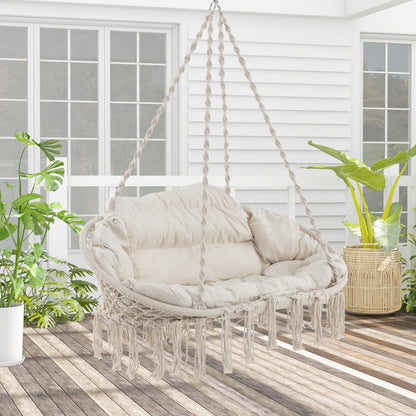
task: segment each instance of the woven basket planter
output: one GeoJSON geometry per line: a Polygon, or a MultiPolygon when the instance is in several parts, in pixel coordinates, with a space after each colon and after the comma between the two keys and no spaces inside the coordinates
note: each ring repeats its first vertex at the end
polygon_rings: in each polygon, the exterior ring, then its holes
{"type": "Polygon", "coordinates": [[[402,273],[400,259],[400,253],[397,248],[393,250],[388,254],[381,249],[366,248],[361,245],[344,247],[344,260],[348,269],[348,281],[344,289],[346,311],[355,314],[386,314],[398,311],[401,307],[401,291],[402,273]]]}

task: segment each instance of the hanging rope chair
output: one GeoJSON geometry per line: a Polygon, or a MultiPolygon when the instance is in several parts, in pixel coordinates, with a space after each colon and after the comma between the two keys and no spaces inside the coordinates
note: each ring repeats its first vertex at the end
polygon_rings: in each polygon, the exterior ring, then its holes
{"type": "Polygon", "coordinates": [[[312,318],[309,324],[315,331],[315,345],[321,344],[323,329],[321,319],[322,304],[327,304],[327,327],[334,338],[341,339],[344,331],[344,300],[342,290],[347,278],[345,265],[340,257],[323,239],[275,132],[228,24],[216,0],[214,0],[204,21],[165,97],[150,125],[103,216],[95,218],[84,227],[80,239],[82,253],[95,273],[102,290],[101,303],[95,312],[94,325],[94,349],[96,358],[101,358],[103,329],[105,324],[111,349],[114,369],[121,369],[123,345],[127,345],[129,352],[128,376],[133,378],[140,364],[139,345],[144,342],[152,348],[156,377],[163,376],[168,360],[174,375],[188,358],[188,344],[192,344],[196,379],[204,376],[206,363],[206,336],[209,329],[221,330],[223,368],[225,373],[232,372],[232,324],[241,320],[243,324],[243,344],[247,362],[254,360],[254,325],[268,329],[268,349],[277,348],[276,310],[288,308],[288,327],[292,329],[294,349],[302,349],[303,305],[310,305],[312,318]],[[230,174],[228,145],[226,88],[224,80],[224,28],[228,36],[264,118],[311,223],[313,232],[284,217],[258,208],[242,208],[230,195],[230,174]],[[142,198],[121,197],[121,191],[141,155],[206,28],[208,33],[203,170],[202,184],[149,195],[142,198]],[[224,145],[225,191],[209,186],[208,177],[213,40],[213,17],[216,10],[218,15],[219,74],[222,102],[224,145]],[[169,361],[165,353],[167,348],[171,354],[169,361]],[[181,356],[186,345],[186,360],[181,356]]]}

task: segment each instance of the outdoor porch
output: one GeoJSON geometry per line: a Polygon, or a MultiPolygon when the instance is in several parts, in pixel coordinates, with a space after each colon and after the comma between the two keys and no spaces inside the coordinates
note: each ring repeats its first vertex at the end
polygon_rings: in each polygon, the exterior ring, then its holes
{"type": "MultiPolygon", "coordinates": [[[[221,341],[218,333],[210,334],[207,343],[207,377],[201,382],[194,381],[186,365],[177,379],[167,375],[161,380],[152,379],[151,351],[143,349],[141,366],[135,379],[131,382],[123,372],[112,372],[108,345],[104,343],[103,361],[93,358],[92,345],[92,319],[88,318],[82,323],[60,324],[50,330],[25,328],[24,351],[26,358],[23,366],[0,368],[0,414],[4,416],[25,415],[31,416],[84,415],[282,415],[379,415],[394,416],[415,414],[416,398],[415,316],[397,314],[381,317],[363,317],[347,315],[345,337],[341,342],[325,337],[323,347],[319,349],[313,346],[313,332],[304,332],[304,351],[294,352],[291,346],[291,337],[286,329],[284,314],[278,316],[278,350],[268,351],[259,331],[256,337],[256,359],[254,364],[246,366],[240,340],[242,332],[234,330],[234,373],[224,376],[219,359],[221,341]]],[[[190,361],[194,353],[190,350],[190,361]]]]}

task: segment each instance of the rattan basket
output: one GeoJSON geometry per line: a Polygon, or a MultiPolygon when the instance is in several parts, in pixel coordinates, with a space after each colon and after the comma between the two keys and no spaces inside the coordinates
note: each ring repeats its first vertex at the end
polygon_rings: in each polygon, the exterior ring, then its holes
{"type": "Polygon", "coordinates": [[[348,269],[348,281],[344,289],[346,309],[347,312],[358,314],[386,314],[398,311],[401,307],[401,289],[402,273],[400,259],[400,253],[397,248],[393,250],[388,254],[381,249],[366,248],[362,245],[344,247],[344,260],[348,269]]]}

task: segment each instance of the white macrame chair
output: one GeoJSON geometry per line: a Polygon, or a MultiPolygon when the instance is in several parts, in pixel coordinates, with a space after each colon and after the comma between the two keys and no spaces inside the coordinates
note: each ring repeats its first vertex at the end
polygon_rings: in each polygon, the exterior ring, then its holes
{"type": "Polygon", "coordinates": [[[168,346],[171,355],[170,368],[171,374],[176,374],[182,363],[188,360],[188,341],[194,346],[195,378],[205,376],[206,358],[205,342],[207,329],[220,327],[222,343],[222,361],[225,373],[232,372],[232,321],[239,319],[244,319],[243,342],[247,363],[254,359],[254,324],[268,329],[268,349],[277,348],[276,327],[276,310],[288,308],[288,326],[292,329],[294,349],[302,349],[303,305],[310,305],[312,318],[310,324],[315,331],[315,344],[320,346],[323,330],[321,320],[322,305],[327,303],[327,327],[332,337],[339,339],[344,335],[344,299],[342,289],[346,282],[346,275],[334,276],[334,284],[326,289],[298,293],[289,296],[278,293],[271,293],[251,302],[218,308],[206,308],[203,301],[205,273],[206,231],[207,219],[207,198],[210,124],[213,29],[214,11],[218,13],[219,74],[222,97],[225,179],[225,191],[230,194],[230,173],[228,147],[226,90],[224,79],[224,28],[228,36],[268,127],[282,158],[312,226],[313,230],[301,229],[320,243],[335,274],[335,269],[330,254],[335,252],[322,237],[274,129],[228,24],[216,0],[214,0],[207,15],[180,68],[150,125],[118,187],[108,205],[107,212],[111,212],[115,206],[115,200],[119,198],[127,180],[146,146],[196,47],[207,28],[208,34],[204,140],[202,209],[201,222],[201,250],[198,301],[195,308],[181,307],[161,302],[138,293],[115,279],[96,262],[90,251],[94,243],[94,225],[104,217],[97,217],[84,226],[80,239],[80,245],[83,254],[98,279],[102,292],[101,302],[95,311],[94,324],[94,349],[96,358],[101,358],[102,348],[102,332],[105,324],[112,352],[113,369],[120,369],[124,343],[128,348],[129,362],[127,373],[132,379],[140,364],[139,349],[140,343],[146,343],[153,349],[154,373],[157,378],[164,374],[166,361],[165,350],[168,346]],[[186,359],[182,360],[182,347],[186,349],[186,359]]]}

